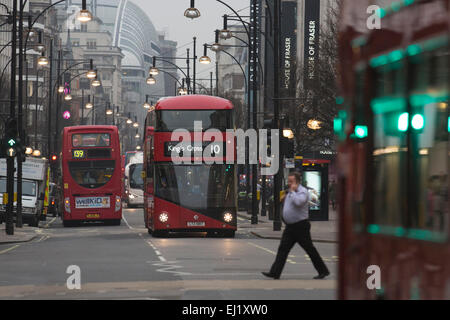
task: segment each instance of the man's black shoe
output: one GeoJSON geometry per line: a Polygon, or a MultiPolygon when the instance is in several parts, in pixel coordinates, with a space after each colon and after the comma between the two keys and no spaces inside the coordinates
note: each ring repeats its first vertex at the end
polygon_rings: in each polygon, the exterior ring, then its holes
{"type": "Polygon", "coordinates": [[[330,275],[330,273],[328,272],[320,274],[317,276],[313,278],[315,279],[324,279],[326,277],[330,275]]]}
{"type": "Polygon", "coordinates": [[[262,272],[263,275],[269,278],[278,279],[280,278],[278,277],[277,277],[274,275],[268,272],[262,272]]]}

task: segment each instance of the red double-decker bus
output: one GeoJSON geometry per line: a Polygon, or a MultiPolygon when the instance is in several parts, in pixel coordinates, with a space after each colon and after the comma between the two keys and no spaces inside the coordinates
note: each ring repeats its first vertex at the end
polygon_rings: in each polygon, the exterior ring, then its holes
{"type": "Polygon", "coordinates": [[[230,101],[215,97],[197,95],[161,99],[157,104],[154,111],[149,112],[146,121],[146,132],[144,150],[144,158],[145,224],[150,234],[157,237],[166,235],[170,232],[183,232],[196,231],[228,237],[234,237],[237,226],[236,180],[234,143],[229,144],[234,137],[225,131],[233,128],[233,106],[230,101]],[[174,130],[183,129],[185,135],[182,142],[179,138],[173,136],[174,130]],[[200,129],[195,131],[195,121],[202,123],[200,129]],[[212,137],[209,129],[216,129],[216,136],[212,137]]]}
{"type": "Polygon", "coordinates": [[[102,221],[114,225],[120,225],[122,217],[121,187],[121,158],[119,136],[117,126],[80,126],[78,127],[65,127],[63,134],[63,144],[61,161],[62,175],[62,208],[64,208],[62,219],[65,227],[87,221],[102,221]]]}
{"type": "Polygon", "coordinates": [[[381,21],[379,28],[369,29],[367,9],[373,1],[344,0],[340,24],[340,82],[342,97],[337,100],[342,107],[334,127],[341,140],[338,156],[340,229],[339,242],[339,299],[450,299],[450,233],[449,188],[450,154],[449,133],[450,129],[449,110],[450,86],[450,0],[406,1],[383,1],[384,7],[378,8],[377,14],[381,21]]]}

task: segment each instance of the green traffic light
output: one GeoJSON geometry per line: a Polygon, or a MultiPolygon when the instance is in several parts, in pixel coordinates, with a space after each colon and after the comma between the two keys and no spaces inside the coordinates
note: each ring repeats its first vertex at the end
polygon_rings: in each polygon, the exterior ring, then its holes
{"type": "Polygon", "coordinates": [[[355,134],[357,138],[362,139],[367,137],[368,135],[368,130],[367,126],[356,126],[355,129],[355,134]]]}
{"type": "Polygon", "coordinates": [[[8,142],[8,145],[12,147],[15,145],[16,145],[16,141],[14,139],[10,139],[8,142]]]}
{"type": "Polygon", "coordinates": [[[414,115],[411,122],[412,124],[412,128],[415,130],[421,130],[423,129],[425,125],[425,121],[423,115],[419,114],[415,114],[417,115],[414,115]]]}
{"type": "MultiPolygon", "coordinates": [[[[421,114],[416,114],[412,117],[411,124],[411,125],[413,129],[418,131],[424,129],[425,125],[425,120],[423,115],[421,114]]],[[[398,121],[398,126],[397,126],[399,131],[404,132],[408,131],[409,125],[409,113],[403,113],[399,116],[398,121]]]]}
{"type": "Polygon", "coordinates": [[[408,125],[409,119],[409,114],[407,113],[403,113],[399,116],[398,121],[398,130],[402,132],[406,132],[408,129],[409,123],[408,125]]]}

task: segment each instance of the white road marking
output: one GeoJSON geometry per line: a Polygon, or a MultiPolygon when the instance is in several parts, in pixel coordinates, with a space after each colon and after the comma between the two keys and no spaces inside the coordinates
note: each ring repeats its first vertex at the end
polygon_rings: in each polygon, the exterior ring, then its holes
{"type": "Polygon", "coordinates": [[[167,261],[163,256],[161,252],[155,247],[153,243],[149,240],[148,242],[147,240],[148,245],[153,248],[153,249],[160,260],[160,261],[164,262],[168,262],[167,261]]]}
{"type": "Polygon", "coordinates": [[[130,225],[125,217],[125,213],[122,214],[122,219],[124,220],[126,224],[129,228],[129,229],[133,230],[134,228],[130,226],[130,225]]]}
{"type": "MultiPolygon", "coordinates": [[[[167,260],[162,254],[149,239],[147,242],[147,243],[154,251],[155,253],[158,257],[161,262],[166,263],[167,261],[167,260]]],[[[129,229],[134,230],[134,229],[128,222],[125,217],[125,212],[122,216],[122,217],[129,229]]],[[[139,235],[142,239],[143,237],[142,233],[139,233],[139,235]]],[[[169,272],[167,271],[159,271],[162,272],[169,272]]],[[[174,266],[176,267],[180,267],[181,269],[181,266],[174,266]]]]}
{"type": "Polygon", "coordinates": [[[152,265],[158,267],[162,267],[162,268],[155,270],[158,272],[167,273],[171,273],[177,275],[190,275],[192,274],[187,272],[175,271],[176,270],[182,268],[183,268],[183,266],[175,265],[176,261],[163,261],[162,263],[160,262],[152,263],[152,265]]]}
{"type": "Polygon", "coordinates": [[[54,217],[50,222],[45,225],[45,228],[47,228],[55,221],[57,217],[54,217]]]}
{"type": "MultiPolygon", "coordinates": [[[[255,244],[250,242],[248,242],[248,244],[272,254],[276,256],[277,254],[277,253],[271,250],[261,246],[255,244]]],[[[292,259],[287,259],[286,261],[291,264],[297,264],[297,262],[290,260],[292,259]]]]}
{"type": "Polygon", "coordinates": [[[13,250],[19,247],[20,247],[20,245],[16,245],[14,246],[9,248],[2,251],[0,251],[0,254],[3,254],[13,250]]]}

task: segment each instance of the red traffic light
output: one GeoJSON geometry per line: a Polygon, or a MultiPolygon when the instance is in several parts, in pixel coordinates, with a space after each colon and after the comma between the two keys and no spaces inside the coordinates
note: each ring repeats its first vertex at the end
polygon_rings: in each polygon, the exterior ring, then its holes
{"type": "Polygon", "coordinates": [[[51,160],[53,161],[57,161],[57,156],[56,155],[52,155],[51,160]]]}

